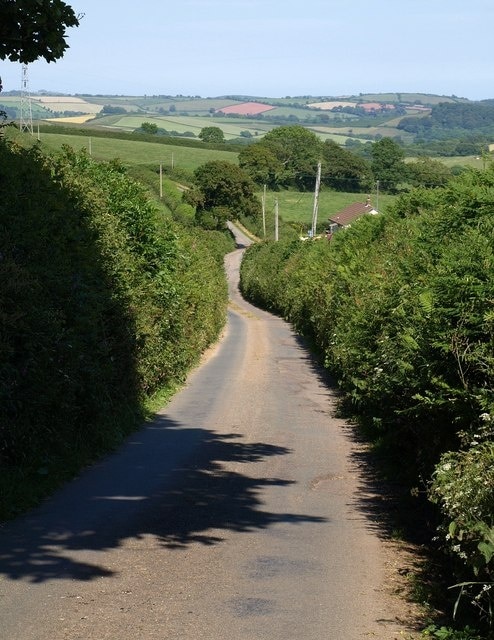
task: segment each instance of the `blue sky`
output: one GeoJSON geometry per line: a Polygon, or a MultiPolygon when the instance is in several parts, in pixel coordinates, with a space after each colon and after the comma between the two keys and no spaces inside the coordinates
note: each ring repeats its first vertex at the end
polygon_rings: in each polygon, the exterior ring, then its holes
{"type": "MultiPolygon", "coordinates": [[[[473,99],[494,98],[494,65],[492,58],[494,7],[493,0],[342,0],[133,0],[66,0],[76,12],[85,14],[78,29],[69,30],[69,48],[62,60],[49,64],[39,61],[28,66],[31,93],[42,89],[67,93],[145,95],[199,95],[205,97],[232,94],[273,97],[304,95],[336,96],[372,92],[419,92],[461,96],[473,99]]],[[[5,91],[21,88],[21,70],[18,64],[0,62],[0,71],[5,91]]]]}

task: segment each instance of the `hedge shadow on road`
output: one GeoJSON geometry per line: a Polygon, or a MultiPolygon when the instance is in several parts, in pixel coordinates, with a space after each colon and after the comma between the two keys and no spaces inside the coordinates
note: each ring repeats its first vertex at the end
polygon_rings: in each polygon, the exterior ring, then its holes
{"type": "Polygon", "coordinates": [[[122,449],[90,469],[31,514],[5,526],[0,533],[0,572],[13,580],[26,580],[33,583],[62,579],[89,581],[116,573],[104,566],[95,553],[118,548],[127,540],[144,540],[148,535],[165,550],[183,549],[193,544],[214,545],[221,543],[224,532],[248,532],[265,529],[280,523],[325,522],[321,517],[289,513],[272,513],[263,509],[263,492],[271,486],[283,487],[290,485],[291,481],[273,477],[254,477],[231,470],[232,464],[255,463],[270,457],[290,454],[290,449],[261,442],[244,442],[239,434],[221,434],[196,426],[182,425],[162,415],[129,438],[122,449]]]}

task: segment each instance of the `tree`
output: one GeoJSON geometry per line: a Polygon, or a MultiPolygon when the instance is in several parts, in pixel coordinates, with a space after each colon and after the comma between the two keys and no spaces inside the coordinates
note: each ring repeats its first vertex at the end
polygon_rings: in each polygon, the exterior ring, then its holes
{"type": "Polygon", "coordinates": [[[209,126],[201,129],[199,134],[199,138],[204,142],[211,143],[222,143],[225,141],[223,132],[221,128],[214,126],[209,126]]]}
{"type": "Polygon", "coordinates": [[[271,149],[266,145],[260,143],[256,143],[248,146],[239,153],[239,166],[248,173],[251,178],[256,184],[261,185],[265,184],[272,189],[276,189],[278,185],[279,179],[283,172],[283,166],[271,149]]]}
{"type": "Polygon", "coordinates": [[[372,157],[371,167],[375,179],[379,180],[381,188],[386,191],[393,192],[398,192],[398,185],[406,179],[407,171],[404,161],[404,151],[395,141],[387,137],[385,137],[373,144],[371,153],[372,157]]]}
{"type": "Polygon", "coordinates": [[[411,185],[415,187],[433,187],[444,186],[451,178],[453,174],[449,168],[444,163],[427,157],[423,157],[414,162],[407,163],[408,179],[411,185]]]}
{"type": "Polygon", "coordinates": [[[317,170],[317,164],[321,158],[322,144],[316,134],[300,125],[280,126],[267,133],[259,144],[266,146],[277,159],[284,171],[278,176],[279,186],[295,186],[300,189],[304,190],[313,188],[317,170]]]}
{"type": "Polygon", "coordinates": [[[66,28],[79,26],[80,16],[76,16],[72,8],[61,0],[0,0],[0,60],[8,60],[25,64],[31,63],[39,58],[44,58],[48,63],[61,58],[68,47],[66,40],[66,28]]]}
{"type": "Polygon", "coordinates": [[[141,129],[143,133],[154,135],[158,132],[158,127],[156,123],[144,122],[141,125],[140,129],[141,129]]]}
{"type": "MultiPolygon", "coordinates": [[[[193,192],[194,204],[198,207],[196,216],[199,222],[206,220],[208,228],[223,228],[226,220],[236,218],[240,215],[257,216],[260,212],[260,204],[254,193],[254,184],[248,175],[238,166],[228,161],[208,161],[194,171],[196,189],[193,192]]],[[[186,201],[188,201],[188,195],[184,194],[186,201]]]]}
{"type": "Polygon", "coordinates": [[[368,161],[356,155],[347,149],[342,147],[332,140],[327,140],[323,145],[322,155],[323,159],[322,183],[336,190],[352,192],[368,191],[372,183],[372,172],[368,161]]]}
{"type": "Polygon", "coordinates": [[[126,114],[127,112],[125,108],[123,107],[116,106],[110,105],[104,105],[102,111],[99,113],[102,115],[115,115],[126,114]]]}

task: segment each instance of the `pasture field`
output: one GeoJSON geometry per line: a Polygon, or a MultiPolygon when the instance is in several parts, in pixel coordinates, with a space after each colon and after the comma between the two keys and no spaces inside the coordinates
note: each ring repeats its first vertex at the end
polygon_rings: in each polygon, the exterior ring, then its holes
{"type": "MultiPolygon", "coordinates": [[[[314,194],[310,192],[287,191],[267,192],[266,197],[266,212],[268,220],[272,218],[275,206],[275,200],[278,199],[279,216],[286,222],[299,223],[301,227],[310,225],[312,221],[314,194]]],[[[363,194],[331,191],[322,189],[319,195],[318,222],[324,224],[330,216],[340,211],[349,205],[358,202],[365,202],[369,194],[363,194]]],[[[379,211],[385,211],[386,206],[395,200],[397,196],[379,194],[379,211]]],[[[372,205],[377,207],[375,194],[371,199],[372,205]]],[[[257,196],[261,199],[263,193],[259,192],[257,196]]]]}
{"type": "Polygon", "coordinates": [[[338,127],[333,126],[317,125],[313,126],[313,129],[317,129],[321,133],[330,134],[345,135],[352,134],[352,138],[353,137],[361,135],[370,134],[374,135],[379,132],[378,127],[364,127],[352,126],[352,122],[350,122],[338,127]]]}
{"type": "Polygon", "coordinates": [[[413,142],[413,135],[406,132],[406,131],[398,129],[393,126],[390,126],[390,122],[385,124],[374,128],[376,133],[381,135],[384,137],[400,137],[403,141],[408,142],[413,142]]]}
{"type": "MultiPolygon", "coordinates": [[[[440,161],[447,166],[451,168],[451,167],[460,165],[463,166],[478,169],[484,169],[485,160],[480,156],[452,156],[450,157],[440,157],[434,158],[440,161]]],[[[489,156],[492,158],[492,154],[489,156]]]]}
{"type": "Polygon", "coordinates": [[[322,137],[327,136],[335,135],[337,141],[342,141],[342,135],[345,139],[348,137],[357,138],[364,142],[368,140],[367,136],[374,136],[379,135],[383,137],[399,137],[406,142],[412,140],[413,136],[403,131],[393,127],[389,127],[387,123],[383,125],[364,127],[352,126],[352,123],[347,123],[340,127],[328,126],[324,126],[310,127],[322,137]]]}
{"type": "Polygon", "coordinates": [[[217,126],[222,129],[225,139],[232,139],[240,137],[241,131],[248,131],[254,136],[261,136],[274,127],[266,123],[262,126],[260,123],[242,119],[230,119],[223,117],[217,118],[209,117],[187,116],[127,115],[114,120],[111,126],[129,131],[139,128],[143,122],[149,122],[169,131],[176,131],[179,133],[192,132],[198,137],[202,128],[210,126],[217,126]]]}
{"type": "Polygon", "coordinates": [[[316,134],[320,139],[324,141],[329,140],[333,140],[339,144],[343,145],[349,137],[345,131],[336,129],[334,132],[333,130],[329,131],[326,127],[317,125],[311,126],[309,125],[305,127],[310,130],[316,134]]]}
{"type": "MultiPolygon", "coordinates": [[[[283,98],[278,98],[256,97],[255,99],[272,105],[283,106],[299,105],[301,107],[308,106],[312,102],[314,102],[315,98],[301,97],[294,96],[294,97],[287,96],[283,98]]],[[[247,99],[253,99],[245,97],[247,99]]]]}
{"type": "MultiPolygon", "coordinates": [[[[358,100],[364,102],[400,102],[413,103],[418,102],[427,105],[433,105],[438,104],[441,102],[467,102],[467,99],[442,96],[432,94],[414,93],[389,93],[367,94],[362,94],[358,96],[358,100]]],[[[357,98],[356,96],[352,96],[353,98],[357,98]]]]}
{"type": "Polygon", "coordinates": [[[172,104],[177,112],[187,112],[207,115],[211,109],[217,109],[243,102],[240,100],[235,100],[224,98],[191,98],[164,96],[142,96],[138,97],[120,96],[85,96],[85,99],[89,102],[101,105],[119,106],[124,108],[129,111],[141,111],[156,112],[160,109],[168,111],[172,104]]]}
{"type": "Polygon", "coordinates": [[[173,101],[163,101],[164,103],[169,105],[174,104],[177,111],[184,111],[194,113],[209,113],[211,109],[218,109],[237,104],[241,104],[244,100],[236,100],[225,98],[195,98],[187,100],[175,98],[173,101]]]}
{"type": "MultiPolygon", "coordinates": [[[[449,167],[462,166],[462,167],[478,169],[484,169],[486,162],[494,160],[494,154],[490,154],[486,160],[481,156],[441,156],[433,157],[431,158],[438,161],[449,167]]],[[[413,156],[405,157],[405,162],[415,162],[420,158],[413,156]]]]}
{"type": "MultiPolygon", "coordinates": [[[[302,123],[304,119],[312,118],[318,115],[318,112],[315,110],[307,108],[301,105],[300,107],[282,106],[276,106],[271,110],[264,113],[265,117],[282,117],[286,118],[292,116],[297,117],[302,123]]],[[[332,113],[328,114],[330,118],[334,117],[332,113]]]]}
{"type": "MultiPolygon", "coordinates": [[[[98,120],[95,125],[99,124],[114,128],[119,128],[126,131],[131,131],[140,127],[143,122],[149,122],[169,131],[176,131],[180,133],[191,132],[198,136],[203,127],[216,126],[222,129],[226,140],[230,140],[240,137],[242,131],[249,131],[256,139],[260,139],[264,134],[273,129],[276,125],[265,121],[246,119],[233,119],[222,117],[174,116],[141,115],[133,114],[126,116],[110,116],[104,120],[98,120]]],[[[313,131],[323,140],[332,139],[340,143],[344,143],[348,136],[344,128],[336,127],[327,127],[323,125],[304,125],[309,129],[313,131]]],[[[382,128],[376,127],[370,128],[351,129],[358,138],[358,132],[388,135],[382,128]]],[[[392,128],[392,135],[397,135],[398,131],[392,128]]],[[[279,109],[268,112],[274,115],[279,109]]],[[[309,117],[314,114],[308,112],[309,117]]]]}
{"type": "Polygon", "coordinates": [[[165,166],[170,167],[173,161],[173,167],[193,170],[210,160],[225,160],[237,164],[238,157],[237,153],[232,151],[220,151],[180,146],[165,145],[151,142],[124,140],[86,136],[68,135],[42,132],[40,136],[42,144],[53,150],[58,150],[65,144],[71,146],[75,151],[84,148],[90,150],[93,158],[102,161],[108,161],[117,158],[125,164],[149,164],[156,163],[157,167],[161,162],[165,166]]]}
{"type": "MultiPolygon", "coordinates": [[[[33,119],[44,119],[53,115],[48,111],[46,107],[38,103],[34,102],[32,104],[32,113],[33,119]]],[[[0,105],[3,105],[8,108],[9,107],[19,110],[21,105],[20,97],[14,96],[5,96],[0,94],[0,105]]]]}

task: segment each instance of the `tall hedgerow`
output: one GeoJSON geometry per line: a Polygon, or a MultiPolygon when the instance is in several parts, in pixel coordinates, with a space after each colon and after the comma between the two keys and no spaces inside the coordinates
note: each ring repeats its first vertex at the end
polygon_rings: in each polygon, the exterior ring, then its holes
{"type": "Polygon", "coordinates": [[[461,562],[457,577],[470,583],[473,603],[481,603],[484,613],[492,610],[491,588],[494,552],[494,517],[489,476],[485,471],[492,465],[494,396],[494,167],[484,171],[469,171],[439,190],[416,190],[401,197],[387,215],[364,218],[328,242],[301,243],[289,250],[267,244],[248,251],[242,269],[242,291],[258,303],[262,302],[285,317],[315,342],[345,395],[347,405],[375,440],[386,444],[388,452],[399,462],[400,472],[413,484],[430,486],[430,497],[442,510],[444,543],[461,562]]]}
{"type": "Polygon", "coordinates": [[[85,154],[67,150],[57,157],[45,156],[38,147],[27,150],[11,144],[0,143],[0,453],[1,515],[12,514],[19,486],[26,482],[51,485],[66,467],[68,472],[120,440],[123,434],[138,424],[146,399],[167,384],[181,379],[203,350],[217,337],[225,319],[227,292],[221,256],[225,246],[223,239],[194,230],[187,233],[161,214],[147,196],[145,188],[129,178],[119,162],[97,164],[85,154]]]}

